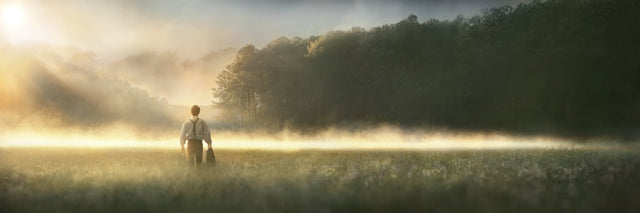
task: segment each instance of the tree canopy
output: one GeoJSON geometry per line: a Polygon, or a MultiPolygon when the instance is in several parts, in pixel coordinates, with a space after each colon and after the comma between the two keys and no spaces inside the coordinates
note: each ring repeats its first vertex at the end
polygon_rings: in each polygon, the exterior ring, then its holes
{"type": "Polygon", "coordinates": [[[458,17],[454,20],[429,20],[421,23],[414,14],[397,23],[366,29],[355,27],[348,31],[335,31],[307,38],[278,38],[262,49],[248,45],[239,50],[235,60],[217,78],[217,87],[213,89],[214,102],[226,111],[229,118],[241,124],[270,128],[315,129],[351,123],[376,124],[382,123],[416,127],[427,126],[454,130],[499,131],[520,134],[544,134],[562,136],[592,137],[596,136],[637,137],[640,124],[640,24],[640,2],[631,0],[551,0],[531,2],[514,7],[504,6],[484,10],[482,14],[469,18],[458,17]]]}

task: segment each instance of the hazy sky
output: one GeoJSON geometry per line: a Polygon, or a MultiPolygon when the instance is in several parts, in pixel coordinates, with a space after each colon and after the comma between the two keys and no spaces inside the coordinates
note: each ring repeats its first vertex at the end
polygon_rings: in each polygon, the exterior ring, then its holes
{"type": "Polygon", "coordinates": [[[461,14],[467,17],[480,13],[481,9],[504,4],[514,5],[525,0],[335,0],[162,0],[21,0],[0,0],[3,11],[18,11],[19,20],[11,20],[13,15],[3,15],[1,38],[15,44],[22,44],[36,41],[64,46],[72,46],[95,52],[104,59],[116,60],[126,55],[137,53],[143,50],[149,50],[161,52],[174,51],[179,55],[188,58],[198,57],[209,51],[230,47],[238,47],[251,43],[260,47],[280,36],[296,36],[305,37],[321,34],[330,30],[342,30],[357,26],[368,28],[397,22],[411,14],[416,14],[421,22],[430,18],[443,19],[451,19],[461,14]]]}

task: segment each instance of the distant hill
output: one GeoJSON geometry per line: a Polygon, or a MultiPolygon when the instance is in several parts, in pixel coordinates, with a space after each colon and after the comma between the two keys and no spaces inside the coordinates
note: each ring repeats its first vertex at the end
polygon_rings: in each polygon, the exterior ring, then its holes
{"type": "Polygon", "coordinates": [[[151,95],[166,97],[171,104],[183,105],[196,104],[210,104],[211,96],[211,88],[215,86],[215,78],[227,65],[231,63],[238,49],[229,48],[210,52],[198,59],[192,60],[184,60],[174,53],[143,52],[126,57],[108,66],[108,73],[137,87],[147,90],[151,95]],[[199,102],[191,103],[194,100],[200,100],[199,102]]]}

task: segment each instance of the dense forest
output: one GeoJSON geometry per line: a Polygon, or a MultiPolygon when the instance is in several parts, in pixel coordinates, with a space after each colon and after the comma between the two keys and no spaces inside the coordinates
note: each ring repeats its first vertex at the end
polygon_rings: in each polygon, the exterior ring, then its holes
{"type": "Polygon", "coordinates": [[[459,17],[454,20],[429,20],[421,23],[414,14],[397,23],[366,29],[355,27],[348,31],[334,31],[308,38],[278,38],[262,49],[247,45],[239,50],[235,59],[217,78],[217,87],[212,90],[215,104],[226,111],[227,118],[243,126],[283,129],[314,130],[336,125],[362,124],[366,125],[389,124],[407,127],[428,127],[458,131],[497,131],[518,134],[540,134],[571,137],[613,136],[621,138],[638,137],[640,127],[640,2],[633,0],[551,0],[485,9],[481,14],[469,18],[459,17]]]}

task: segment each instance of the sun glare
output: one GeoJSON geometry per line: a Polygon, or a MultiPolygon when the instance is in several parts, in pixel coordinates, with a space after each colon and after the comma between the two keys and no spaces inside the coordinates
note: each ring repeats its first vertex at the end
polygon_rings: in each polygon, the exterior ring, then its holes
{"type": "Polygon", "coordinates": [[[3,23],[4,23],[6,27],[17,27],[21,25],[25,22],[26,18],[26,15],[23,9],[20,5],[16,4],[9,4],[11,5],[6,5],[2,10],[2,15],[3,23]]]}

